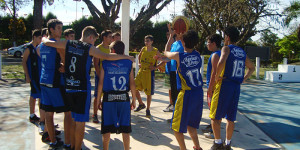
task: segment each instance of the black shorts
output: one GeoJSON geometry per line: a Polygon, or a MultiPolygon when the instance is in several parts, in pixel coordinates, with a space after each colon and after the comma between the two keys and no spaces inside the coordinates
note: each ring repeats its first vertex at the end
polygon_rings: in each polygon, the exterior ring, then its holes
{"type": "Polygon", "coordinates": [[[176,75],[176,71],[170,71],[170,80],[171,92],[171,96],[174,106],[176,101],[178,95],[180,91],[177,90],[177,86],[176,75]]]}

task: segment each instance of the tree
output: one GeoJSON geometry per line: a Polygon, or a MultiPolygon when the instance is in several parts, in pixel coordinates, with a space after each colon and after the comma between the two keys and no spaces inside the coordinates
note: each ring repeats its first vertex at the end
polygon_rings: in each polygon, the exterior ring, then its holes
{"type": "Polygon", "coordinates": [[[207,36],[218,32],[218,33],[222,34],[225,28],[229,26],[233,26],[237,27],[240,32],[240,38],[237,44],[242,46],[249,38],[253,36],[258,32],[260,32],[272,27],[270,26],[260,30],[256,27],[259,21],[264,21],[267,17],[271,17],[273,20],[277,21],[281,15],[278,13],[276,8],[271,8],[269,5],[274,4],[269,1],[265,0],[240,0],[236,1],[228,0],[185,0],[187,9],[186,8],[185,13],[191,19],[194,27],[199,32],[200,38],[200,45],[204,45],[205,39],[207,36]]]}
{"type": "Polygon", "coordinates": [[[260,40],[261,42],[261,46],[270,47],[271,58],[273,61],[278,60],[278,61],[281,60],[281,54],[278,52],[279,48],[279,47],[275,45],[278,39],[278,36],[270,31],[268,30],[267,30],[263,32],[262,31],[260,40]]]}
{"type": "Polygon", "coordinates": [[[276,42],[276,46],[280,46],[279,53],[284,55],[284,57],[288,57],[290,59],[296,58],[295,57],[300,55],[300,42],[298,42],[297,33],[297,31],[296,31],[290,35],[286,36],[281,39],[280,39],[276,42]]]}
{"type": "Polygon", "coordinates": [[[290,6],[284,9],[284,14],[286,14],[287,15],[284,20],[284,22],[286,26],[289,26],[290,22],[295,19],[297,19],[300,15],[300,1],[295,1],[291,2],[290,6]]]}
{"type": "MultiPolygon", "coordinates": [[[[111,0],[101,0],[101,3],[104,11],[102,12],[89,0],[83,0],[86,4],[96,23],[103,27],[105,29],[110,29],[114,32],[116,30],[115,21],[118,17],[122,0],[116,0],[112,2],[111,0]]],[[[130,37],[132,37],[136,32],[138,30],[153,16],[157,14],[167,5],[172,1],[170,0],[149,0],[148,4],[141,7],[141,8],[136,19],[131,22],[130,25],[130,37]]]]}
{"type": "Polygon", "coordinates": [[[41,29],[43,25],[43,6],[44,0],[34,0],[33,16],[34,28],[35,29],[41,29]]]}

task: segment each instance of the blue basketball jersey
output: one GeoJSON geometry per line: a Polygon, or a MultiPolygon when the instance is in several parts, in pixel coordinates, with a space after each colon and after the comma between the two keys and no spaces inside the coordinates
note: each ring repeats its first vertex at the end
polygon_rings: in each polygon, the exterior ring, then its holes
{"type": "Polygon", "coordinates": [[[84,91],[89,90],[91,86],[90,79],[90,70],[92,62],[92,57],[89,55],[91,44],[86,43],[81,41],[73,40],[69,40],[67,43],[65,51],[65,68],[66,88],[69,92],[71,90],[84,91]]]}
{"type": "Polygon", "coordinates": [[[132,67],[132,61],[131,61],[127,59],[122,59],[124,60],[108,61],[106,60],[102,62],[104,64],[102,64],[104,71],[103,91],[105,92],[116,91],[127,91],[127,93],[130,89],[130,86],[129,77],[132,67]]]}
{"type": "MultiPolygon", "coordinates": [[[[172,44],[170,52],[184,52],[184,49],[182,45],[181,41],[176,41],[172,44]]],[[[177,65],[176,60],[171,60],[170,69],[170,71],[176,71],[177,69],[177,65]]]]}
{"type": "Polygon", "coordinates": [[[206,79],[207,88],[208,88],[210,81],[211,74],[212,70],[212,62],[211,64],[212,57],[215,53],[216,54],[220,57],[221,53],[221,51],[220,50],[213,52],[210,56],[208,61],[207,70],[206,78],[207,80],[206,79]]]}
{"type": "Polygon", "coordinates": [[[202,88],[203,83],[202,78],[200,71],[201,65],[202,65],[202,61],[199,52],[198,52],[195,50],[194,49],[191,53],[183,52],[184,53],[179,53],[179,59],[180,63],[177,74],[180,79],[180,84],[178,85],[179,89],[186,90],[191,90],[195,89],[202,88]]]}
{"type": "Polygon", "coordinates": [[[245,51],[241,48],[237,46],[233,45],[228,45],[228,46],[230,49],[230,53],[227,59],[226,63],[223,77],[226,79],[239,83],[242,83],[244,79],[245,65],[246,55],[245,51]]]}
{"type": "MultiPolygon", "coordinates": [[[[60,86],[61,74],[58,69],[59,69],[60,65],[60,57],[56,50],[56,48],[50,47],[47,46],[42,43],[41,42],[40,49],[41,65],[41,69],[40,84],[50,87],[56,88],[60,86]]],[[[55,39],[51,39],[49,40],[54,40],[55,42],[55,39]]]]}

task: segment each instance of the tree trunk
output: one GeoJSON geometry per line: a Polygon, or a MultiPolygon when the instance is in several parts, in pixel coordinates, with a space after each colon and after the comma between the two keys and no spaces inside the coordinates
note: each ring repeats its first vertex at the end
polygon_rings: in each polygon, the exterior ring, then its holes
{"type": "Polygon", "coordinates": [[[43,0],[34,0],[34,4],[33,15],[34,29],[42,29],[43,22],[42,18],[43,4],[43,0]]]}
{"type": "Polygon", "coordinates": [[[17,22],[16,17],[16,13],[15,0],[13,0],[13,28],[12,32],[13,30],[13,35],[12,39],[13,41],[13,45],[16,46],[16,33],[17,26],[16,22],[17,24],[16,20],[17,22]]]}

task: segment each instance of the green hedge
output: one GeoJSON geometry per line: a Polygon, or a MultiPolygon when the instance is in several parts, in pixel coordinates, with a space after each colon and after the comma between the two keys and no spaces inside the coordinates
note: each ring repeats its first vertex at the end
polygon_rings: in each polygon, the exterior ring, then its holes
{"type": "Polygon", "coordinates": [[[138,52],[131,52],[130,50],[129,55],[134,57],[140,53],[138,52]]]}

